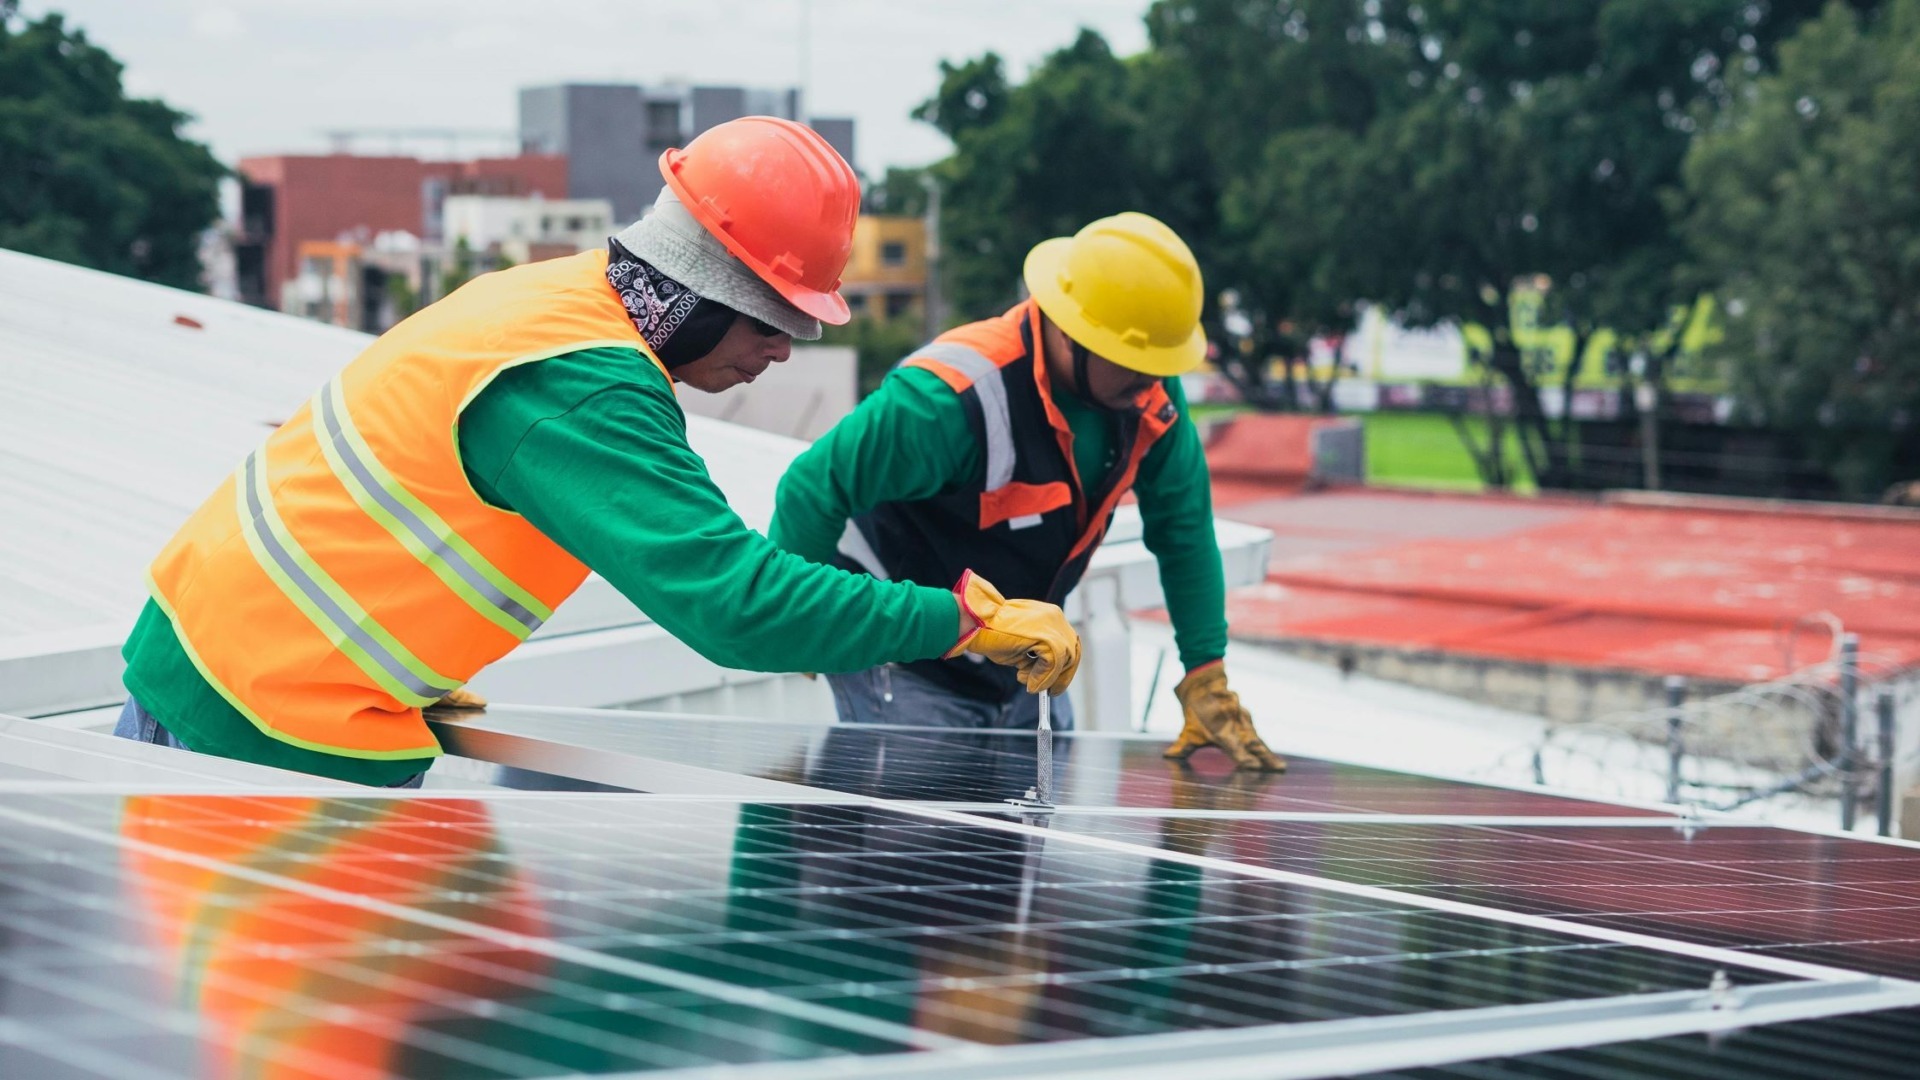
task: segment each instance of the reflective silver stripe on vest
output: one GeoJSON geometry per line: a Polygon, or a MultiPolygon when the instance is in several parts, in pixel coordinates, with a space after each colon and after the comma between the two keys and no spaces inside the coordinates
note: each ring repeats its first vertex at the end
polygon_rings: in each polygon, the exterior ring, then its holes
{"type": "Polygon", "coordinates": [[[366,493],[466,584],[489,603],[531,633],[542,625],[541,619],[492,583],[460,553],[449,546],[412,511],[393,496],[372,474],[342,430],[333,401],[333,386],[328,386],[318,394],[324,430],[331,444],[366,493]]]}
{"type": "Polygon", "coordinates": [[[909,358],[925,357],[946,364],[971,379],[982,409],[985,431],[985,490],[991,492],[1011,482],[1014,473],[1016,454],[1006,390],[1000,367],[974,349],[957,343],[936,341],[922,347],[909,358]]]}
{"type": "Polygon", "coordinates": [[[890,575],[865,537],[853,522],[848,521],[837,546],[837,551],[857,564],[878,580],[892,580],[890,575]]]}
{"type": "Polygon", "coordinates": [[[447,693],[449,687],[437,686],[423,681],[361,626],[347,615],[327,592],[299,564],[280,542],[273,529],[266,526],[265,511],[260,501],[257,480],[259,450],[248,455],[244,465],[245,496],[252,523],[243,527],[249,527],[285,577],[296,585],[311,604],[322,613],[346,637],[356,644],[396,682],[423,698],[436,699],[447,693]]]}

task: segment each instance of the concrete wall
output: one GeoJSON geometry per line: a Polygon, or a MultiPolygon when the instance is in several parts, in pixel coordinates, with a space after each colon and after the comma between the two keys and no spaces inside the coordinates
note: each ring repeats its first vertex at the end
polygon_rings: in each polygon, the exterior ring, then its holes
{"type": "Polygon", "coordinates": [[[808,120],[808,124],[826,140],[849,164],[855,161],[855,122],[854,118],[826,117],[813,117],[808,120]]]}
{"type": "MultiPolygon", "coordinates": [[[[1634,672],[1579,668],[1473,657],[1435,651],[1402,649],[1289,638],[1260,640],[1297,656],[1360,673],[1446,693],[1464,699],[1538,716],[1559,723],[1589,722],[1614,714],[1660,708],[1666,703],[1663,678],[1634,672]]],[[[1724,693],[1736,689],[1738,684],[1695,681],[1689,691],[1695,697],[1724,693]]]]}
{"type": "Polygon", "coordinates": [[[519,97],[519,133],[523,146],[538,146],[543,152],[565,154],[571,163],[566,195],[577,198],[605,198],[612,203],[617,223],[637,219],[659,188],[658,174],[647,152],[646,114],[639,85],[568,85],[521,89],[519,97]]]}
{"type": "Polygon", "coordinates": [[[566,125],[566,86],[522,88],[518,96],[518,132],[522,153],[565,154],[569,149],[566,125]]]}

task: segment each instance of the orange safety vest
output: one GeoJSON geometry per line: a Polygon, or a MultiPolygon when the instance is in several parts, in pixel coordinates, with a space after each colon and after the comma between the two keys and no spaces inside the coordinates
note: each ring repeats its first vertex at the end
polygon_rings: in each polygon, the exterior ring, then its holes
{"type": "Polygon", "coordinates": [[[272,738],[313,750],[368,759],[428,758],[441,752],[419,712],[524,641],[585,578],[588,568],[517,514],[488,505],[470,487],[458,450],[458,425],[463,409],[505,369],[592,347],[634,348],[666,372],[644,343],[605,277],[606,253],[592,252],[483,275],[383,334],[264,442],[184,525],[149,569],[149,587],[201,675],[236,709],[272,738]]]}

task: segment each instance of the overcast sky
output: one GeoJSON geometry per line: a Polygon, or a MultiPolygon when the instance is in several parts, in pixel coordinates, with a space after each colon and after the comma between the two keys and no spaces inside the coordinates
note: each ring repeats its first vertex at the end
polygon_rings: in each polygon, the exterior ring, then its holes
{"type": "MultiPolygon", "coordinates": [[[[57,9],[122,61],[131,93],[161,98],[199,118],[191,131],[229,164],[244,155],[326,150],[325,130],[438,127],[514,130],[518,87],[568,81],[683,82],[783,86],[801,80],[802,9],[809,9],[811,113],[857,117],[857,164],[872,174],[891,164],[920,164],[945,155],[945,139],[907,114],[937,86],[938,63],[998,50],[1016,77],[1047,52],[1068,43],[1080,25],[1098,29],[1122,55],[1145,47],[1141,18],[1148,0],[338,0],[29,0],[21,6],[32,16],[57,9]]],[[[361,149],[384,153],[385,143],[369,142],[361,149]]]]}

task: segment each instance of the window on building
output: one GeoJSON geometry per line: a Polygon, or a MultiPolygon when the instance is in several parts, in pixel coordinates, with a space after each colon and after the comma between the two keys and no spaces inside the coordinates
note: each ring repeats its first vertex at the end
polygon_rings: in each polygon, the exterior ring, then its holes
{"type": "Polygon", "coordinates": [[[889,291],[885,297],[885,309],[886,317],[893,318],[906,314],[913,309],[918,295],[911,291],[889,291]]]}
{"type": "Polygon", "coordinates": [[[647,141],[649,149],[656,153],[672,147],[684,146],[685,142],[681,128],[681,107],[678,101],[656,101],[647,103],[647,141]]]}
{"type": "Polygon", "coordinates": [[[863,294],[850,294],[845,297],[851,314],[858,316],[866,314],[867,309],[867,296],[863,294]]]}
{"type": "Polygon", "coordinates": [[[888,241],[881,245],[880,259],[882,264],[889,267],[900,267],[906,265],[907,259],[907,247],[904,242],[896,241],[888,241]]]}
{"type": "Polygon", "coordinates": [[[579,232],[586,228],[586,219],[580,216],[571,216],[566,219],[566,227],[569,232],[579,232]]]}

